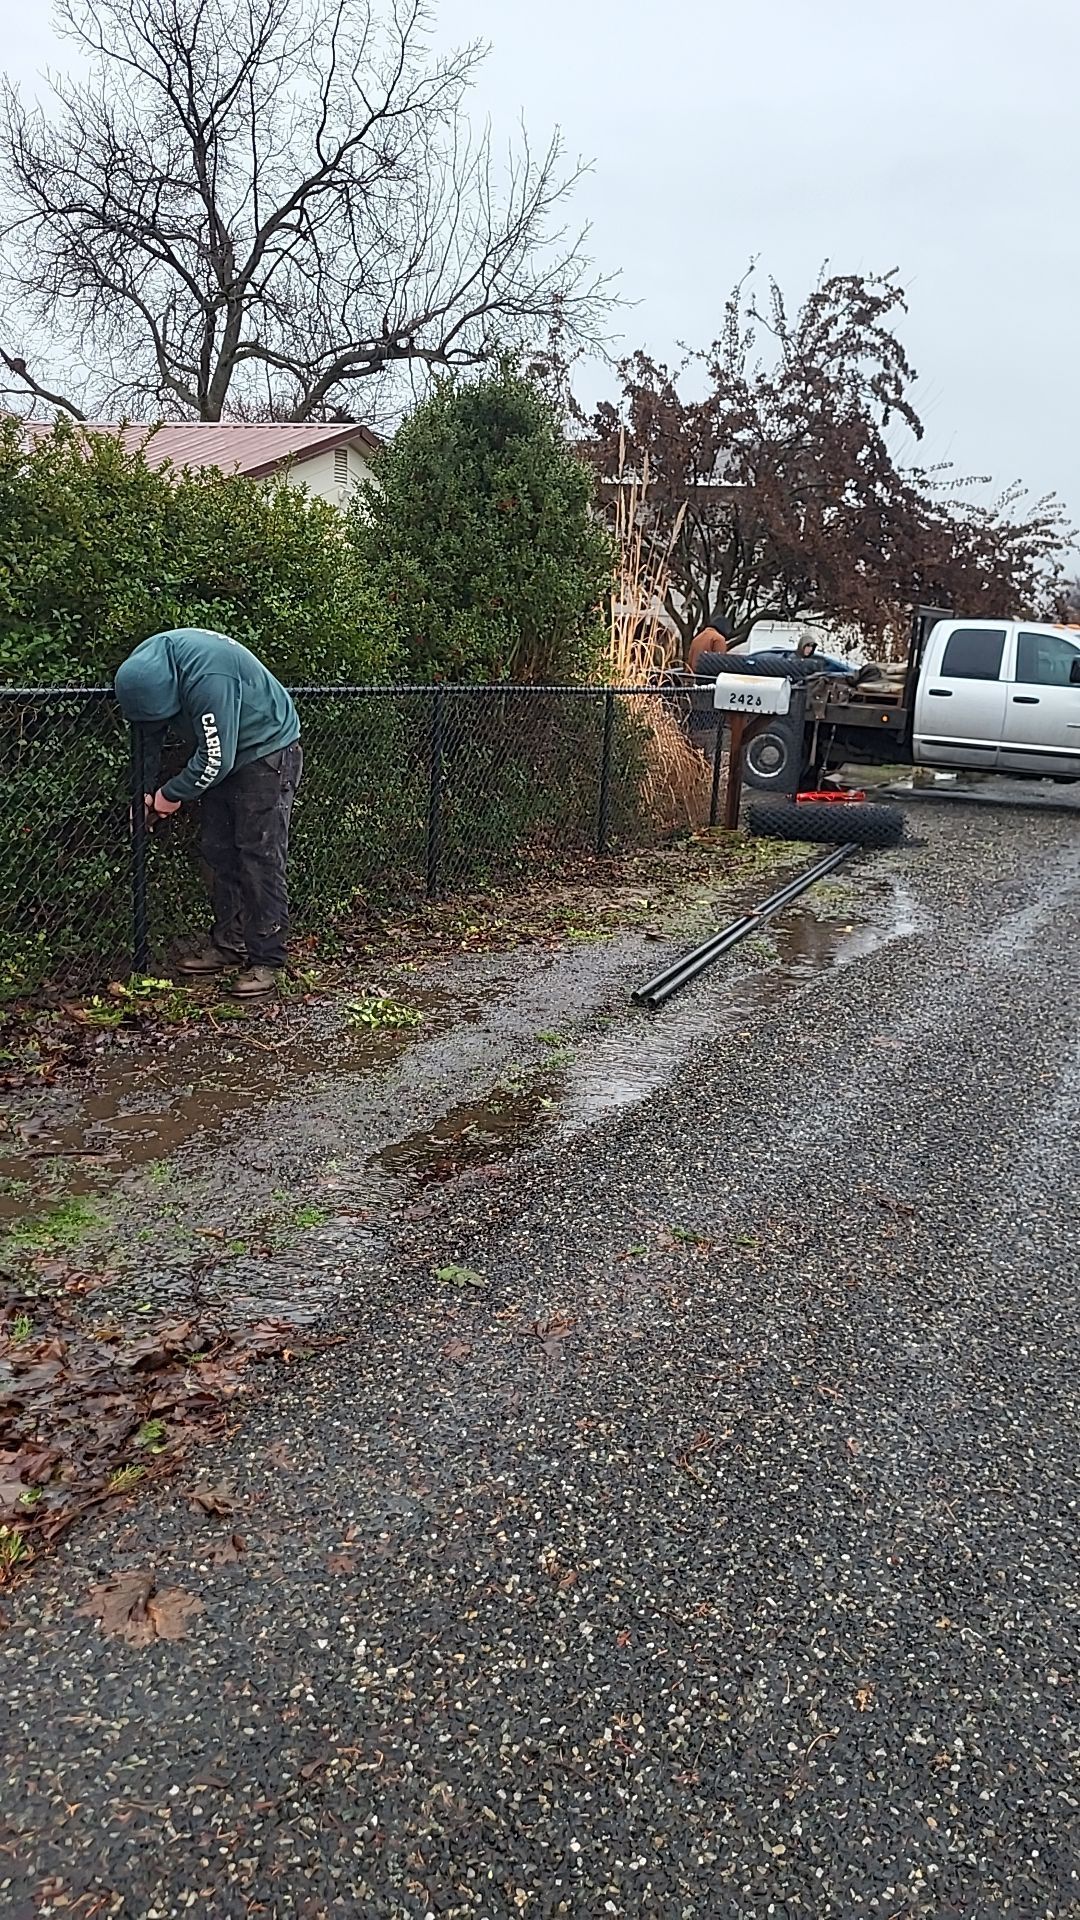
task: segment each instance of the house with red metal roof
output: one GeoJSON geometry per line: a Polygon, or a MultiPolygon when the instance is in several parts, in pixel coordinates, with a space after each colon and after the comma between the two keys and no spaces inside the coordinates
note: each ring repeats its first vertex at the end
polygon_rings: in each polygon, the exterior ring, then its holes
{"type": "MultiPolygon", "coordinates": [[[[372,476],[371,456],[381,442],[375,433],[361,424],[209,422],[190,420],[157,424],[94,422],[80,423],[79,433],[114,435],[130,452],[141,451],[149,466],[179,471],[214,467],[223,472],[263,481],[278,479],[342,506],[356,487],[372,476]]],[[[31,443],[52,432],[54,422],[25,420],[22,428],[31,443]]]]}

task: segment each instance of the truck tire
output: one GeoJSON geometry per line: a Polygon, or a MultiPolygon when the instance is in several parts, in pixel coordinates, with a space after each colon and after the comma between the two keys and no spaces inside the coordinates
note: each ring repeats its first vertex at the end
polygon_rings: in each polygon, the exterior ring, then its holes
{"type": "Polygon", "coordinates": [[[760,654],[744,656],[727,654],[702,656],[711,662],[706,672],[709,678],[725,675],[744,675],[773,678],[786,678],[798,683],[822,674],[820,663],[791,654],[760,654]]]}
{"type": "Polygon", "coordinates": [[[826,669],[818,657],[778,651],[743,655],[730,653],[702,655],[699,670],[703,677],[715,678],[722,674],[738,674],[767,677],[788,678],[797,684],[823,677],[847,682],[855,680],[855,669],[849,673],[826,669]]]}
{"type": "MultiPolygon", "coordinates": [[[[747,656],[727,653],[707,656],[716,665],[716,675],[750,675],[762,677],[792,678],[798,677],[787,672],[787,664],[773,657],[747,656]]],[[[711,666],[708,677],[713,677],[711,666]]]]}
{"type": "Polygon", "coordinates": [[[755,731],[747,741],[744,752],[743,781],[746,786],[760,791],[784,795],[794,795],[803,783],[802,777],[808,770],[804,757],[803,727],[796,728],[777,717],[755,731]]]}
{"type": "Polygon", "coordinates": [[[763,836],[795,841],[811,841],[829,844],[852,843],[878,849],[894,846],[904,836],[905,818],[901,809],[882,804],[778,801],[755,801],[748,803],[745,821],[750,832],[763,836]]]}

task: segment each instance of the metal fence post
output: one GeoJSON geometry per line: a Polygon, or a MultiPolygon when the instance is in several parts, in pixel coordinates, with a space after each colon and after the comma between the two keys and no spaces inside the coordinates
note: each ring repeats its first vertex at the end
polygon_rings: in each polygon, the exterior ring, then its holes
{"type": "Polygon", "coordinates": [[[596,836],[596,853],[599,857],[605,853],[609,829],[610,809],[610,784],[615,702],[615,693],[609,688],[604,695],[602,740],[596,836]]]}
{"type": "Polygon", "coordinates": [[[147,853],[149,834],[145,804],[146,782],[146,758],[144,730],[140,724],[132,723],[130,730],[131,760],[131,879],[132,901],[132,971],[143,975],[149,970],[150,957],[147,869],[147,853]]]}
{"type": "Polygon", "coordinates": [[[434,898],[438,891],[442,853],[442,779],[444,732],[444,689],[436,686],[433,693],[431,717],[429,794],[426,845],[426,886],[428,899],[434,898]]]}
{"type": "Polygon", "coordinates": [[[709,823],[710,828],[715,828],[717,824],[724,735],[724,725],[720,711],[715,711],[716,730],[710,802],[709,823]]]}

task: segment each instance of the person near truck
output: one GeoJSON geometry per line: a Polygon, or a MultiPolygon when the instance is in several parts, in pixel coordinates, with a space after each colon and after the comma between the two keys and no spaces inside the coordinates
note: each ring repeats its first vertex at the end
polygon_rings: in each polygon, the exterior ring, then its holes
{"type": "Polygon", "coordinates": [[[716,677],[718,670],[716,662],[717,657],[729,651],[732,632],[731,625],[717,608],[710,618],[708,624],[697,633],[692,640],[686,658],[686,666],[689,673],[698,677],[716,677]]]}
{"type": "Polygon", "coordinates": [[[209,937],[178,961],[178,970],[193,975],[239,970],[229,992],[251,999],[274,991],[277,971],[285,964],[288,931],[287,854],[292,805],[302,768],[299,718],[289,693],[250,650],[226,635],[197,627],[158,632],[141,643],[119,667],[114,683],[117,700],[128,721],[144,728],[147,814],[151,823],[198,802],[201,815],[201,854],[209,871],[213,919],[209,937]],[[158,785],[162,748],[170,726],[180,733],[191,755],[179,772],[158,785]]]}

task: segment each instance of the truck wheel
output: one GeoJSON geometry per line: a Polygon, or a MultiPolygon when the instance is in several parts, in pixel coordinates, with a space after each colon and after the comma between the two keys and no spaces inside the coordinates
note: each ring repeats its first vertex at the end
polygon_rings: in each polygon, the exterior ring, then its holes
{"type": "Polygon", "coordinates": [[[802,760],[803,746],[801,726],[798,732],[778,721],[764,726],[747,740],[744,754],[743,777],[746,786],[763,791],[792,796],[802,785],[801,776],[806,770],[802,760]]]}
{"type": "Polygon", "coordinates": [[[904,836],[905,820],[902,809],[880,804],[833,802],[799,804],[794,801],[751,801],[746,808],[746,821],[749,831],[758,835],[794,841],[811,841],[830,844],[854,843],[873,848],[894,846],[904,836]]]}

